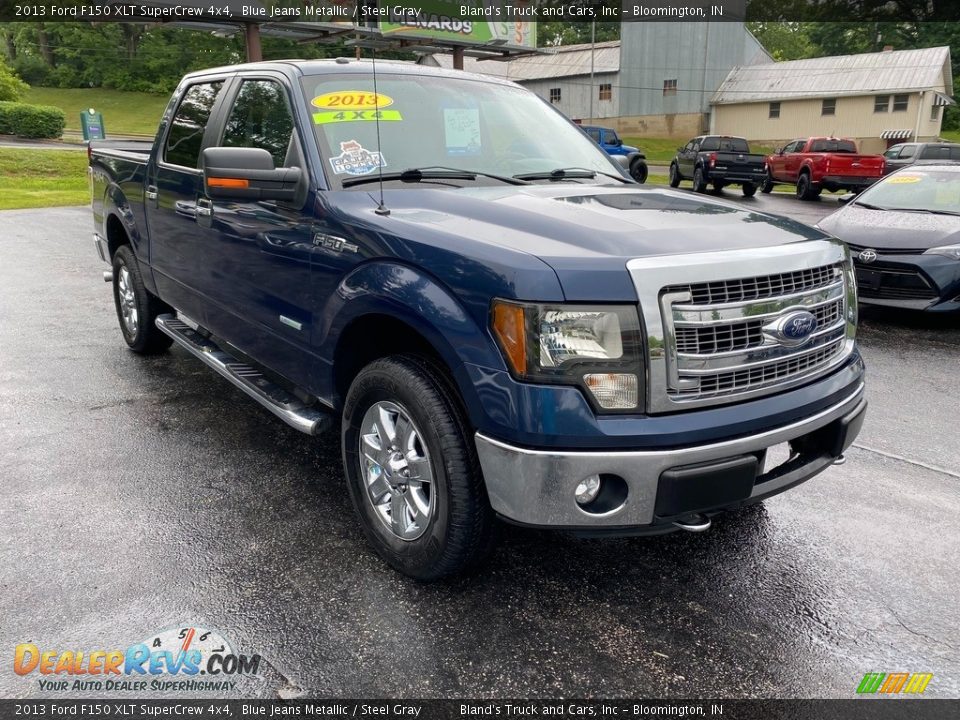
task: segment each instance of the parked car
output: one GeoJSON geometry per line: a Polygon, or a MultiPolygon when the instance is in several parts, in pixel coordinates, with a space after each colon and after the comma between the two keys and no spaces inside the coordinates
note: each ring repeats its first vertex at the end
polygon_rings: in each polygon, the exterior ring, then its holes
{"type": "Polygon", "coordinates": [[[884,158],[880,155],[858,155],[855,141],[845,138],[812,137],[793,141],[766,158],[766,177],[762,187],[763,193],[769,193],[777,183],[796,184],[796,196],[802,200],[813,200],[818,198],[824,189],[833,192],[844,190],[856,192],[861,191],[883,176],[884,158]]]}
{"type": "Polygon", "coordinates": [[[818,227],[846,242],[850,248],[856,270],[859,300],[863,303],[937,312],[960,312],[960,164],[939,164],[909,167],[888,176],[821,221],[818,227]]]}
{"type": "Polygon", "coordinates": [[[893,146],[886,151],[883,156],[885,160],[885,175],[900,169],[915,164],[937,164],[945,162],[960,162],[960,144],[944,142],[940,143],[903,143],[893,146]]]}
{"type": "Polygon", "coordinates": [[[415,578],[432,579],[465,569],[484,556],[497,517],[522,525],[603,534],[706,530],[713,514],[759,501],[808,479],[834,463],[858,434],[865,412],[863,363],[856,347],[852,268],[844,244],[808,226],[684,194],[638,187],[566,117],[524,88],[499,79],[402,63],[377,63],[376,94],[371,62],[340,59],[243,64],[188,74],[174,92],[152,144],[114,148],[107,140],[90,145],[95,246],[106,263],[123,340],[135,353],[156,353],[175,343],[288,424],[304,433],[339,432],[347,490],[368,541],[390,565],[415,578]],[[766,462],[766,448],[788,442],[790,460],[766,462]]]}
{"type": "Polygon", "coordinates": [[[580,126],[608,154],[615,157],[621,156],[626,158],[626,166],[632,178],[642,185],[648,177],[648,169],[645,154],[634,146],[625,145],[614,129],[597,126],[580,126]]]}
{"type": "Polygon", "coordinates": [[[727,185],[741,185],[743,196],[752,197],[765,177],[764,156],[750,153],[747,141],[743,138],[727,136],[710,135],[694,138],[681,148],[670,164],[669,181],[671,187],[676,188],[683,180],[692,179],[694,192],[705,193],[710,183],[718,193],[727,185]]]}

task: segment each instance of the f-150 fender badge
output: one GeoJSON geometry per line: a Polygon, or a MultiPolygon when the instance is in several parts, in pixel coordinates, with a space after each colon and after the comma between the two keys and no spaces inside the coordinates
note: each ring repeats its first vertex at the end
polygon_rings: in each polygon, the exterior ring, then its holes
{"type": "Polygon", "coordinates": [[[358,246],[342,238],[322,233],[315,233],[313,239],[313,246],[321,247],[338,252],[343,252],[356,253],[358,250],[358,246]]]}

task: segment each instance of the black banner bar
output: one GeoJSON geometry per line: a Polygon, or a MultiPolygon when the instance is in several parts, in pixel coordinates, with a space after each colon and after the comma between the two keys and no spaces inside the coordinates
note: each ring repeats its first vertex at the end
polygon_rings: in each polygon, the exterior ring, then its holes
{"type": "Polygon", "coordinates": [[[495,718],[502,720],[557,718],[565,720],[607,718],[611,720],[671,720],[693,718],[715,718],[725,720],[943,720],[960,716],[960,700],[937,700],[871,697],[846,700],[601,700],[366,700],[344,699],[275,701],[210,699],[206,700],[93,699],[89,700],[0,700],[0,718],[36,719],[63,718],[137,719],[142,718],[194,718],[201,720],[220,718],[335,718],[437,720],[468,718],[495,718]]]}

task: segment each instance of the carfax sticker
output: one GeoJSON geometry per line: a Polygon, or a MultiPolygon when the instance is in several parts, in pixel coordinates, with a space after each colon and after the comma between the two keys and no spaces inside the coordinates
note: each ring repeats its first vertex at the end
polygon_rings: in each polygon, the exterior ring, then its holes
{"type": "Polygon", "coordinates": [[[343,90],[325,93],[312,99],[311,104],[316,107],[322,109],[347,110],[356,110],[383,109],[393,104],[393,99],[388,96],[368,91],[356,90],[343,90]]]}
{"type": "Polygon", "coordinates": [[[314,123],[318,125],[343,122],[361,121],[372,122],[379,120],[382,121],[400,121],[403,119],[401,113],[396,110],[348,110],[346,111],[331,111],[317,112],[313,114],[314,123]]]}
{"type": "Polygon", "coordinates": [[[381,153],[367,150],[356,140],[350,140],[340,143],[341,154],[330,158],[330,163],[335,174],[362,175],[368,174],[380,167],[388,166],[381,153]]]}

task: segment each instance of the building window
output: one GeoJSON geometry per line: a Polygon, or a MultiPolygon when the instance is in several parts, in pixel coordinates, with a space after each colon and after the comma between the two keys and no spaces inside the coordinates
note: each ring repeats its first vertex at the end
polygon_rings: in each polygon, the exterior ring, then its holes
{"type": "Polygon", "coordinates": [[[875,97],[874,113],[888,112],[889,108],[890,95],[879,95],[875,97]]]}
{"type": "Polygon", "coordinates": [[[768,117],[771,119],[776,119],[780,117],[781,106],[781,102],[770,102],[769,105],[769,112],[768,117]]]}
{"type": "Polygon", "coordinates": [[[903,112],[907,111],[908,107],[909,96],[906,94],[899,94],[893,96],[893,112],[903,112]]]}
{"type": "Polygon", "coordinates": [[[836,109],[836,98],[828,98],[822,100],[822,104],[821,113],[822,116],[834,116],[836,109]]]}
{"type": "Polygon", "coordinates": [[[612,100],[612,84],[599,84],[599,100],[612,100]]]}
{"type": "Polygon", "coordinates": [[[551,88],[549,91],[549,99],[552,104],[558,104],[561,100],[561,88],[551,88]]]}
{"type": "Polygon", "coordinates": [[[663,96],[675,96],[677,93],[677,79],[665,79],[663,82],[663,96]]]}
{"type": "Polygon", "coordinates": [[[940,116],[939,112],[940,108],[936,105],[931,106],[931,111],[930,118],[931,122],[935,122],[939,120],[940,116]]]}

